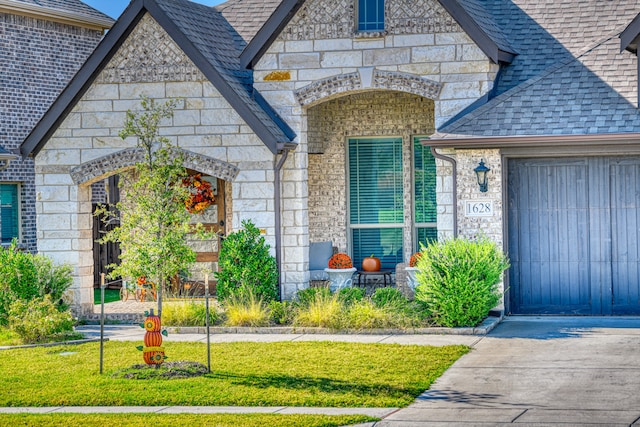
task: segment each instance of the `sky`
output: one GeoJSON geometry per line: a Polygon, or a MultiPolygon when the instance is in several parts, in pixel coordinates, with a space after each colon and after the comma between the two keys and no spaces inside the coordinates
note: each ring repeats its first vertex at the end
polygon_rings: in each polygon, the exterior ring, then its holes
{"type": "MultiPolygon", "coordinates": [[[[81,0],[85,3],[93,7],[110,16],[115,19],[117,19],[127,6],[129,4],[129,0],[81,0]]],[[[192,1],[203,4],[211,6],[216,5],[221,3],[226,0],[192,0],[192,1]]]]}

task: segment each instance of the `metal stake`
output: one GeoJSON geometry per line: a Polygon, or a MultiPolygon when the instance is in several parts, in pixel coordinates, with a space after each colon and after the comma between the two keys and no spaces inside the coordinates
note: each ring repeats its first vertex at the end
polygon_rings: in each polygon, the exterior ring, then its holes
{"type": "Polygon", "coordinates": [[[103,372],[103,355],[104,349],[103,351],[104,343],[104,321],[105,287],[105,273],[101,273],[101,305],[100,328],[100,374],[104,373],[103,372]]]}
{"type": "Polygon", "coordinates": [[[209,286],[208,273],[205,273],[205,294],[206,320],[207,342],[207,363],[208,371],[210,374],[211,370],[210,366],[211,362],[210,339],[210,332],[209,309],[209,286]]]}

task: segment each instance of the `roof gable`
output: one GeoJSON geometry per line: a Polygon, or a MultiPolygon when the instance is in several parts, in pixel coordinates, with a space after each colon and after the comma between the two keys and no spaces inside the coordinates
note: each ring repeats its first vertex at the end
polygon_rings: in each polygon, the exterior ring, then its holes
{"type": "Polygon", "coordinates": [[[112,18],[97,10],[91,7],[79,0],[0,0],[0,12],[15,13],[38,17],[38,18],[72,25],[102,30],[110,28],[114,22],[112,18]]]}
{"type": "MultiPolygon", "coordinates": [[[[465,0],[459,2],[455,0],[437,0],[442,6],[493,62],[510,62],[517,53],[511,46],[491,17],[484,8],[481,2],[474,0],[465,0]]],[[[279,35],[294,16],[307,1],[303,0],[283,0],[252,39],[248,43],[241,56],[241,63],[243,67],[253,67],[279,35]]]]}
{"type": "Polygon", "coordinates": [[[125,41],[145,13],[149,13],[163,28],[183,51],[260,138],[272,153],[276,153],[292,142],[295,134],[252,87],[252,77],[250,72],[241,70],[238,63],[239,54],[243,45],[240,37],[215,9],[184,0],[135,0],[129,6],[83,66],[22,144],[20,149],[23,156],[34,155],[41,149],[125,41]]]}

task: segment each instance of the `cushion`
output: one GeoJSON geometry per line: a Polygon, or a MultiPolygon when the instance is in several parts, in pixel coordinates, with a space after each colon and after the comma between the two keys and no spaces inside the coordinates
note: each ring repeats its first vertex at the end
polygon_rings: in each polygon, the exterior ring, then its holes
{"type": "Polygon", "coordinates": [[[327,268],[329,259],[333,254],[333,247],[331,241],[326,241],[324,242],[311,242],[309,249],[309,270],[324,270],[324,268],[327,268]]]}

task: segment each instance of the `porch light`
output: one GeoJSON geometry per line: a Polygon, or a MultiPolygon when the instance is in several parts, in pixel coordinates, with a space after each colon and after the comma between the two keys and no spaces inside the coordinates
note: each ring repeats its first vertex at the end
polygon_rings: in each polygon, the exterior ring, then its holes
{"type": "Polygon", "coordinates": [[[481,159],[478,166],[474,169],[475,175],[476,173],[477,181],[479,186],[480,192],[488,192],[488,172],[490,172],[489,168],[485,166],[483,159],[481,159]]]}

